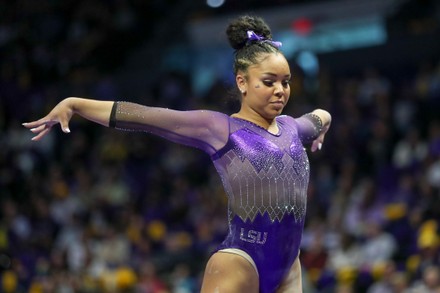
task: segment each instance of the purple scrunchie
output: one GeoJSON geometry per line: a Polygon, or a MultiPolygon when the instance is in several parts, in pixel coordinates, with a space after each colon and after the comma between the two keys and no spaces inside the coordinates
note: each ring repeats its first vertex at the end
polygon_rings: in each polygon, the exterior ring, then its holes
{"type": "Polygon", "coordinates": [[[248,42],[252,41],[261,42],[265,42],[269,43],[274,46],[274,47],[279,48],[282,46],[282,43],[278,41],[274,41],[270,39],[264,38],[263,36],[257,35],[254,31],[250,30],[247,31],[248,42]]]}

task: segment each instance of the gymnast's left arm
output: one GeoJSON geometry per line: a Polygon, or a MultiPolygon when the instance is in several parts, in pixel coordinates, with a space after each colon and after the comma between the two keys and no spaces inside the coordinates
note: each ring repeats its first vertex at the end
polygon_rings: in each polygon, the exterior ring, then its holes
{"type": "Polygon", "coordinates": [[[319,117],[322,123],[322,128],[318,137],[312,142],[311,151],[314,152],[321,149],[324,142],[324,139],[326,134],[330,127],[332,118],[329,112],[325,110],[320,109],[316,109],[311,113],[319,117]]]}

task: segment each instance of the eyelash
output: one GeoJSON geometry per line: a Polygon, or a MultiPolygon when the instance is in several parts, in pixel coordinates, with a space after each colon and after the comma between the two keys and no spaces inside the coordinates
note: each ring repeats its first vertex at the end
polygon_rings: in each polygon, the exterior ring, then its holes
{"type": "MultiPolygon", "coordinates": [[[[264,79],[263,84],[269,87],[273,86],[274,82],[274,81],[265,80],[264,79]]],[[[290,85],[291,84],[291,80],[287,80],[282,82],[283,87],[286,87],[290,85]]]]}

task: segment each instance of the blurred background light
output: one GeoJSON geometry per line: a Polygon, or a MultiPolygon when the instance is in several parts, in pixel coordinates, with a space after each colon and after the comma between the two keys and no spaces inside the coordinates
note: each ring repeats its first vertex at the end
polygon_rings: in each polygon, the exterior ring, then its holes
{"type": "Polygon", "coordinates": [[[226,2],[223,0],[207,0],[206,2],[209,7],[216,8],[220,7],[226,2]]]}

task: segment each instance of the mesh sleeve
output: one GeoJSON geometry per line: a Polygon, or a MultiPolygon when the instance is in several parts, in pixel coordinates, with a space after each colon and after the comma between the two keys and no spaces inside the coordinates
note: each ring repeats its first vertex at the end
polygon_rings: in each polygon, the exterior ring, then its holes
{"type": "Polygon", "coordinates": [[[174,142],[198,148],[210,154],[214,153],[226,144],[229,133],[229,127],[228,116],[222,113],[205,110],[179,111],[165,108],[151,107],[141,105],[129,102],[115,102],[111,113],[109,126],[114,128],[129,131],[143,131],[157,135],[174,142]]]}
{"type": "Polygon", "coordinates": [[[323,124],[322,121],[318,115],[312,113],[308,113],[294,120],[298,123],[298,131],[300,138],[303,143],[304,144],[308,144],[312,142],[318,137],[321,132],[323,128],[323,124]]]}

